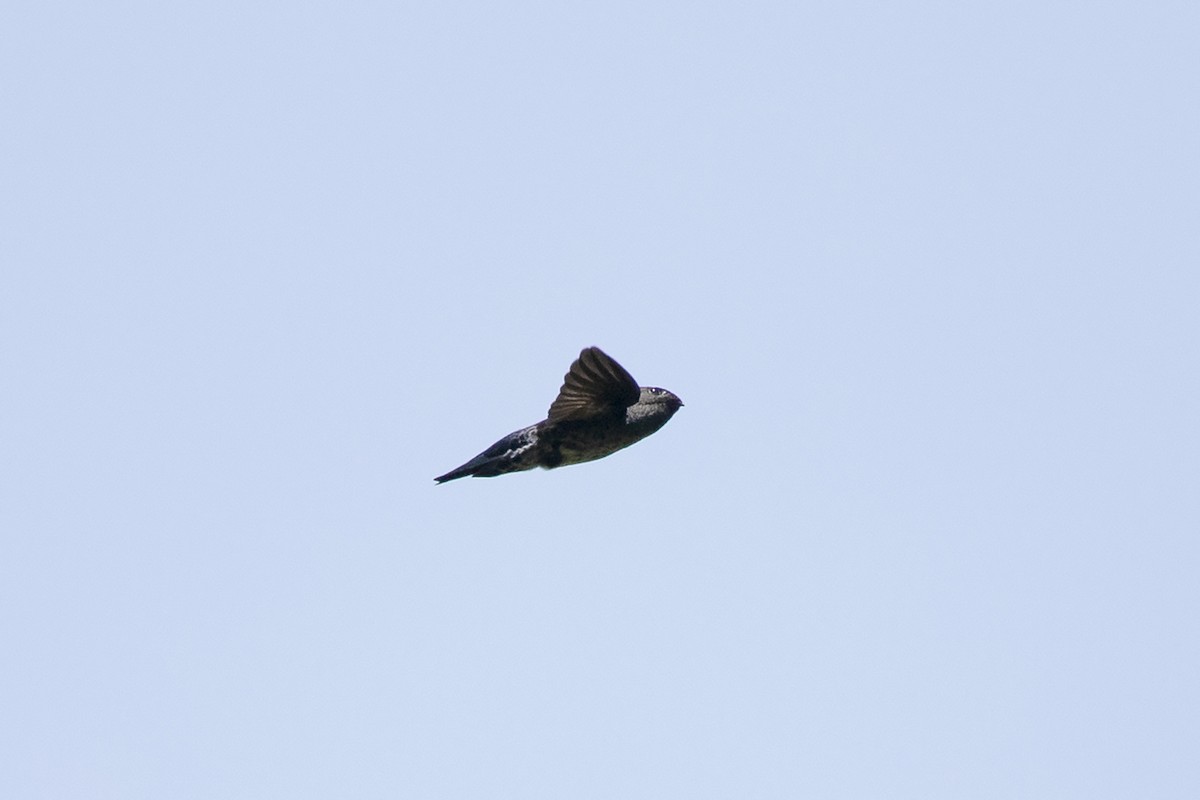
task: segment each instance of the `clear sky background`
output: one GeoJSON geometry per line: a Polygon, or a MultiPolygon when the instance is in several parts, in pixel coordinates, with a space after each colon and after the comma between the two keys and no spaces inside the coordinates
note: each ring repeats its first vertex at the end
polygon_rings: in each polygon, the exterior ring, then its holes
{"type": "Polygon", "coordinates": [[[7,8],[0,31],[0,371],[0,795],[6,798],[1188,798],[1200,797],[1200,321],[1200,6],[1193,2],[815,3],[27,3],[7,8]],[[594,343],[643,382],[676,391],[687,405],[654,437],[595,464],[435,486],[432,479],[545,413],[572,358],[594,343]]]}

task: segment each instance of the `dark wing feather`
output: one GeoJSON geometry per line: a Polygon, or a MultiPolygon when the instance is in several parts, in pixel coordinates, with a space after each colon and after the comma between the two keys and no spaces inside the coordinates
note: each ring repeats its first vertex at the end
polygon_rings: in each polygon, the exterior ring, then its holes
{"type": "Polygon", "coordinates": [[[551,405],[548,415],[550,423],[568,420],[583,420],[625,413],[625,409],[638,401],[640,394],[639,386],[630,374],[614,360],[598,348],[590,347],[584,349],[565,375],[564,383],[557,398],[551,405]]]}

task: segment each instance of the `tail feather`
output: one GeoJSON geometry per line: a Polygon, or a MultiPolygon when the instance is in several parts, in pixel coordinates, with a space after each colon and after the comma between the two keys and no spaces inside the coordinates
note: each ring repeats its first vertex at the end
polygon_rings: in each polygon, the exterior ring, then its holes
{"type": "Polygon", "coordinates": [[[434,479],[438,484],[464,477],[493,477],[510,472],[529,469],[537,465],[528,459],[537,441],[536,426],[531,426],[504,437],[489,448],[461,466],[434,479]]]}
{"type": "Polygon", "coordinates": [[[501,467],[507,459],[503,456],[486,457],[484,453],[465,464],[435,479],[438,484],[465,477],[491,477],[503,474],[501,467]]]}

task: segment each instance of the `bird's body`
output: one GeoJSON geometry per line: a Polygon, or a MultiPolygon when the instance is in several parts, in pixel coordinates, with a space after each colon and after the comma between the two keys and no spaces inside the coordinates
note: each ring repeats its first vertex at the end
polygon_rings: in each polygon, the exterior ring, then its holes
{"type": "Polygon", "coordinates": [[[467,476],[488,477],[540,467],[553,468],[602,458],[639,441],[660,429],[683,404],[676,395],[663,389],[639,386],[621,366],[598,348],[591,347],[583,350],[566,375],[562,389],[550,409],[547,419],[507,435],[467,463],[435,479],[439,483],[467,476]]]}

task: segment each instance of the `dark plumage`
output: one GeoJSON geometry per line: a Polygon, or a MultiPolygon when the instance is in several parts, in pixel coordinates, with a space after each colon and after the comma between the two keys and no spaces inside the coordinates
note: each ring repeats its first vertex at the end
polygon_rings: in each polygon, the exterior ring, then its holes
{"type": "Polygon", "coordinates": [[[434,479],[440,483],[467,476],[488,477],[540,467],[551,468],[598,459],[637,442],[660,429],[683,404],[677,396],[664,389],[639,386],[628,372],[598,347],[584,349],[565,375],[564,383],[545,420],[509,434],[463,465],[434,479]]]}

